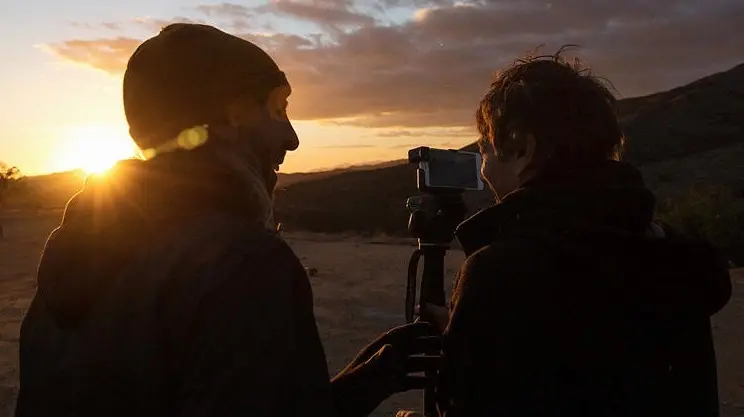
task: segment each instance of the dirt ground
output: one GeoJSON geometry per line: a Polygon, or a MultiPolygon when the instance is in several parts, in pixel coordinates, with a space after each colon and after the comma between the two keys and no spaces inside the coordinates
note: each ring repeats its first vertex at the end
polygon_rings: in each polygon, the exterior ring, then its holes
{"type": "MultiPolygon", "coordinates": [[[[331,373],[335,373],[354,357],[358,350],[380,333],[390,328],[404,323],[403,302],[407,261],[414,247],[404,242],[384,238],[377,241],[369,239],[299,234],[286,234],[287,239],[306,265],[318,269],[318,274],[311,278],[315,294],[316,314],[322,339],[325,345],[331,373]]],[[[0,243],[0,417],[12,416],[18,380],[17,347],[20,322],[34,292],[34,278],[37,261],[47,235],[59,220],[60,212],[30,214],[8,213],[4,219],[6,240],[0,243]]],[[[735,295],[726,308],[714,318],[716,343],[718,354],[723,417],[744,416],[744,269],[733,272],[735,295]]],[[[375,416],[393,416],[398,408],[419,409],[422,395],[416,391],[392,397],[375,411],[375,416]]],[[[447,260],[448,277],[453,278],[464,255],[452,250],[447,260]]]]}

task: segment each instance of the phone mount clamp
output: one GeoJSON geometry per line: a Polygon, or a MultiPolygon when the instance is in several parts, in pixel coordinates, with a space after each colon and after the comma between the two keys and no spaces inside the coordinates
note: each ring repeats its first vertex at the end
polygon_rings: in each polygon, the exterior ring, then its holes
{"type": "MultiPolygon", "coordinates": [[[[444,259],[453,239],[456,228],[464,219],[468,211],[462,195],[464,190],[448,188],[447,189],[429,188],[425,186],[424,171],[420,167],[417,171],[417,187],[423,194],[406,199],[406,206],[409,212],[408,233],[418,240],[418,248],[413,252],[408,265],[408,273],[405,300],[405,316],[408,323],[415,321],[415,304],[422,306],[429,304],[446,306],[444,286],[444,259]],[[422,256],[424,263],[419,294],[417,303],[416,297],[418,264],[422,256]]],[[[423,412],[426,417],[436,416],[436,399],[434,395],[433,387],[427,387],[424,392],[423,412]]],[[[409,150],[409,163],[419,163],[427,159],[426,147],[409,150]]],[[[420,316],[423,321],[433,322],[422,308],[420,316]]]]}

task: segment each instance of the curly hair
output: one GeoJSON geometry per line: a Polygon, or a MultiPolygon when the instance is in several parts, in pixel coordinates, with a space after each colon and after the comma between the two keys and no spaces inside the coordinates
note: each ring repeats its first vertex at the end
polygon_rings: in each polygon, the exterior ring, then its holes
{"type": "Polygon", "coordinates": [[[537,162],[549,159],[556,162],[568,162],[576,164],[585,164],[607,159],[619,160],[625,145],[625,139],[620,127],[617,115],[617,101],[612,92],[615,88],[606,80],[594,75],[576,59],[569,61],[563,58],[562,54],[570,45],[562,47],[555,55],[530,55],[516,61],[496,74],[489,90],[482,99],[476,112],[476,124],[481,137],[478,145],[490,145],[498,156],[511,156],[521,139],[530,134],[535,139],[537,162]]]}

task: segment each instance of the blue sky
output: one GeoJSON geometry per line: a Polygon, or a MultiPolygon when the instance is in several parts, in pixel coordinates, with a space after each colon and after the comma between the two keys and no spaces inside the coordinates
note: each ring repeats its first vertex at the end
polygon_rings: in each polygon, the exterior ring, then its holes
{"type": "Polygon", "coordinates": [[[668,1],[658,3],[567,0],[561,3],[532,0],[476,2],[389,0],[384,3],[370,1],[308,0],[238,1],[234,3],[177,0],[110,2],[75,0],[63,2],[2,0],[3,51],[6,59],[0,69],[0,115],[0,161],[16,165],[29,174],[68,169],[132,152],[121,104],[121,68],[110,69],[127,59],[128,50],[105,54],[119,36],[141,40],[156,33],[154,22],[187,19],[203,20],[235,33],[266,36],[266,47],[288,74],[295,90],[289,111],[303,142],[299,151],[289,157],[284,167],[288,172],[322,169],[341,165],[401,158],[409,145],[460,146],[474,140],[471,115],[494,70],[542,42],[553,48],[564,42],[583,45],[578,53],[615,84],[621,97],[645,94],[676,86],[744,62],[744,35],[739,27],[744,15],[744,2],[732,0],[668,1]],[[296,35],[310,39],[317,34],[326,41],[304,50],[275,35],[296,35]],[[251,17],[230,14],[235,10],[249,10],[251,17]],[[134,20],[150,18],[150,24],[137,24],[134,20]]]}

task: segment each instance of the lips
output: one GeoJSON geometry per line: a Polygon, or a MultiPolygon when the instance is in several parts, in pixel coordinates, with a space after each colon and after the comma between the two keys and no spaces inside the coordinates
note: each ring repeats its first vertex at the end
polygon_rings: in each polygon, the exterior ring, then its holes
{"type": "Polygon", "coordinates": [[[275,158],[274,158],[276,162],[273,165],[273,170],[277,173],[280,169],[281,164],[283,163],[286,155],[286,151],[283,152],[279,152],[281,153],[275,158]]]}

